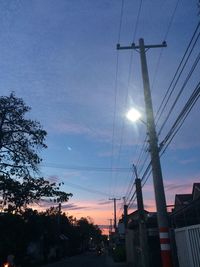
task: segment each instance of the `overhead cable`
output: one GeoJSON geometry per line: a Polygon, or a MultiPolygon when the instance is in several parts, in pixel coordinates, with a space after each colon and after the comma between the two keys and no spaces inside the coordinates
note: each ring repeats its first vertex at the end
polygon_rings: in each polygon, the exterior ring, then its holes
{"type": "MultiPolygon", "coordinates": [[[[180,0],[177,0],[174,10],[172,12],[169,23],[168,24],[167,29],[163,38],[164,41],[168,40],[167,39],[167,37],[169,33],[175,16],[180,0]]],[[[162,49],[161,47],[158,59],[156,64],[155,71],[153,77],[151,86],[151,90],[153,90],[154,84],[157,76],[157,72],[158,72],[161,60],[162,55],[164,50],[163,51],[163,47],[162,49]]]]}
{"type": "Polygon", "coordinates": [[[40,164],[40,166],[48,168],[58,168],[70,170],[81,171],[99,172],[130,172],[131,168],[122,168],[124,167],[118,168],[110,168],[106,167],[88,166],[73,166],[62,164],[50,163],[46,163],[44,164],[40,164]]]}
{"type": "Polygon", "coordinates": [[[183,124],[185,120],[191,111],[200,96],[200,81],[195,88],[192,94],[181,111],[179,115],[162,142],[161,143],[161,150],[163,150],[162,154],[161,155],[165,152],[166,148],[168,147],[172,140],[175,136],[183,124]]]}
{"type": "MultiPolygon", "coordinates": [[[[116,68],[115,75],[114,92],[114,112],[113,117],[112,132],[111,149],[111,169],[113,168],[114,156],[114,147],[115,129],[116,119],[117,101],[117,93],[118,81],[119,63],[119,54],[117,50],[116,61],[116,68]]],[[[118,38],[118,42],[120,42],[121,33],[122,25],[123,16],[124,4],[124,0],[122,0],[121,4],[120,19],[119,25],[118,38]]],[[[112,182],[113,178],[113,174],[111,172],[111,184],[112,182]]],[[[111,190],[111,185],[110,186],[110,192],[111,190]]]]}
{"type": "Polygon", "coordinates": [[[195,37],[198,31],[200,26],[200,22],[199,22],[188,45],[182,58],[173,77],[160,105],[157,112],[156,113],[155,117],[156,121],[156,125],[157,124],[164,111],[164,110],[166,107],[172,94],[173,93],[181,75],[182,74],[191,55],[198,40],[200,33],[197,35],[196,40],[195,37]],[[195,41],[193,40],[195,39],[195,41]],[[194,41],[194,43],[192,42],[194,41]],[[193,43],[193,45],[191,44],[193,43]],[[187,59],[186,57],[187,55],[187,59]],[[191,46],[192,45],[192,48],[191,46]]]}
{"type": "MultiPolygon", "coordinates": [[[[168,133],[164,139],[161,143],[160,150],[160,158],[164,154],[169,145],[172,141],[175,136],[178,132],[188,116],[192,109],[196,103],[200,96],[200,81],[195,88],[193,92],[181,111],[171,128],[168,133]]],[[[151,165],[151,161],[146,168],[142,176],[141,180],[143,183],[142,182],[142,187],[144,186],[149,178],[152,171],[151,165]]],[[[132,198],[129,203],[130,204],[133,198],[132,198]]],[[[134,192],[133,197],[135,194],[134,192]]]]}
{"type": "Polygon", "coordinates": [[[172,113],[173,110],[177,102],[184,90],[187,84],[199,62],[200,58],[200,53],[199,53],[194,62],[183,84],[178,93],[177,98],[176,96],[175,100],[171,106],[169,111],[166,117],[159,130],[158,134],[159,136],[169,118],[172,113]]]}

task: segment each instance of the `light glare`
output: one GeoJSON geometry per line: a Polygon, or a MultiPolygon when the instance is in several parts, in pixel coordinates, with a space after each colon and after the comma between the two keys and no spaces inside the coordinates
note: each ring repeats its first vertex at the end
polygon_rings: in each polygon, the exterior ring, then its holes
{"type": "Polygon", "coordinates": [[[127,114],[126,113],[126,117],[131,121],[134,122],[140,119],[141,118],[141,114],[136,109],[132,108],[133,109],[129,110],[127,114]]]}

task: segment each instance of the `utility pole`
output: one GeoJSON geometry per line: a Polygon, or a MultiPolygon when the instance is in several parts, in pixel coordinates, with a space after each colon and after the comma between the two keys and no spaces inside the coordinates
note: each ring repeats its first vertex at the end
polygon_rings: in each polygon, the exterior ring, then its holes
{"type": "Polygon", "coordinates": [[[112,232],[112,219],[109,219],[109,235],[111,238],[112,232]]]}
{"type": "Polygon", "coordinates": [[[133,163],[133,167],[135,174],[135,184],[136,188],[137,206],[139,214],[139,236],[141,252],[140,256],[141,262],[141,266],[144,267],[149,267],[149,263],[148,242],[146,225],[146,221],[144,211],[143,197],[142,193],[141,180],[138,176],[137,169],[135,165],[133,163]]]}
{"type": "Polygon", "coordinates": [[[115,234],[117,229],[116,215],[116,202],[117,200],[121,200],[119,197],[118,199],[116,198],[109,199],[111,198],[108,199],[114,201],[114,226],[115,234]]]}
{"type": "Polygon", "coordinates": [[[173,266],[172,261],[170,244],[169,233],[169,224],[167,211],[166,206],[166,202],[164,189],[163,182],[162,173],[160,161],[158,144],[157,135],[155,125],[153,110],[148,72],[146,56],[146,51],[151,48],[159,48],[167,46],[165,41],[159,45],[145,45],[142,37],[139,41],[139,45],[137,46],[133,43],[131,46],[121,47],[120,44],[117,44],[117,49],[130,49],[139,50],[141,62],[141,66],[143,81],[144,95],[146,114],[146,120],[147,132],[149,136],[149,147],[151,158],[152,171],[154,187],[155,196],[157,212],[160,240],[161,251],[162,265],[164,267],[169,267],[173,266]]]}
{"type": "Polygon", "coordinates": [[[136,166],[133,163],[133,167],[135,174],[135,178],[136,192],[137,202],[137,206],[139,211],[144,211],[144,208],[143,199],[141,185],[141,179],[138,178],[138,175],[136,166]]]}
{"type": "Polygon", "coordinates": [[[126,232],[128,221],[127,222],[128,209],[128,205],[126,203],[126,199],[127,198],[123,197],[124,203],[124,227],[126,232]]]}

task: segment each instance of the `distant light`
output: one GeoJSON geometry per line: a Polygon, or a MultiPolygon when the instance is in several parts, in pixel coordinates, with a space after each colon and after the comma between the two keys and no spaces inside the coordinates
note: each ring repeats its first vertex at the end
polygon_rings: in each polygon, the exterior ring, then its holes
{"type": "Polygon", "coordinates": [[[72,148],[68,146],[67,148],[70,152],[72,149],[72,148]]]}
{"type": "Polygon", "coordinates": [[[126,113],[126,117],[131,121],[134,122],[140,119],[141,117],[141,116],[140,112],[133,108],[130,110],[129,110],[127,114],[126,113]]]}

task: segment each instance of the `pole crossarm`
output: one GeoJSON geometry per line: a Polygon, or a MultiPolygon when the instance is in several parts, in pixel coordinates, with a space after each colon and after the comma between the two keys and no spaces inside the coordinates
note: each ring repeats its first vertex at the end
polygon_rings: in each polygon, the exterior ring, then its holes
{"type": "MultiPolygon", "coordinates": [[[[117,50],[123,50],[132,49],[136,49],[134,50],[140,49],[140,45],[135,45],[135,43],[132,43],[131,46],[122,46],[119,44],[117,44],[117,50]]],[[[155,48],[160,48],[167,47],[167,45],[166,41],[162,41],[164,42],[162,44],[154,45],[144,45],[145,50],[146,49],[155,48]]]]}

